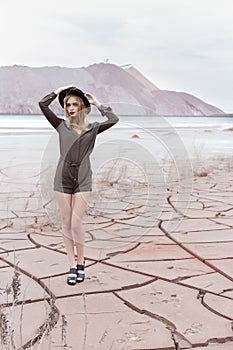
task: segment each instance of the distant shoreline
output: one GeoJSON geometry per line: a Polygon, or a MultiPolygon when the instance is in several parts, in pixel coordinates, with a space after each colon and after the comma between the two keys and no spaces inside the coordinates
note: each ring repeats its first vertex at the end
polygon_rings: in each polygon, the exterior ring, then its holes
{"type": "MultiPolygon", "coordinates": [[[[233,117],[233,113],[225,113],[223,114],[218,114],[198,115],[163,115],[145,115],[137,114],[139,115],[127,114],[119,114],[120,117],[141,117],[141,116],[150,118],[153,117],[179,117],[196,118],[194,117],[212,118],[216,117],[220,118],[229,117],[233,117]]],[[[0,113],[0,116],[40,116],[44,114],[32,113],[27,113],[29,114],[23,113],[24,114],[18,113],[0,113]]],[[[92,117],[99,116],[99,114],[91,114],[90,116],[92,117]]],[[[58,117],[64,117],[64,115],[62,114],[57,114],[58,117]]]]}

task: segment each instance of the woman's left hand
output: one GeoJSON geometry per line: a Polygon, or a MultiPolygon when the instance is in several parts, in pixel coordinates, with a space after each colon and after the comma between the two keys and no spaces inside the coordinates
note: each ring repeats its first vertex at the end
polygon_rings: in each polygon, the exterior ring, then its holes
{"type": "Polygon", "coordinates": [[[86,92],[85,94],[84,92],[85,97],[88,99],[89,103],[95,105],[97,107],[98,107],[102,104],[90,93],[86,92]]]}

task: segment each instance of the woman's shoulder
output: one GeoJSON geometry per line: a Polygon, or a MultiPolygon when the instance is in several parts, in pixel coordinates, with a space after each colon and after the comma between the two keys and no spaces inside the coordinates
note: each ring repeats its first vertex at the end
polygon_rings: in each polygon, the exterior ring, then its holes
{"type": "Polygon", "coordinates": [[[66,123],[64,119],[62,118],[57,118],[59,119],[59,123],[57,128],[57,132],[58,131],[64,128],[65,126],[66,128],[66,123]]]}

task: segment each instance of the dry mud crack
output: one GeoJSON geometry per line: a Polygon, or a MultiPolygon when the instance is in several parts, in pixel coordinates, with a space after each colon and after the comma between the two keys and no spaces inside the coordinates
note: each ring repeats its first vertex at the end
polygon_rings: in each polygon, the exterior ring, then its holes
{"type": "MultiPolygon", "coordinates": [[[[151,201],[148,212],[143,213],[142,198],[137,202],[136,198],[129,202],[127,210],[119,210],[112,213],[95,214],[94,206],[90,206],[85,219],[86,233],[86,279],[84,283],[71,287],[66,284],[67,261],[61,234],[52,224],[46,206],[41,205],[41,195],[38,185],[38,172],[28,167],[20,177],[20,181],[15,181],[13,169],[5,167],[1,172],[0,217],[0,238],[1,338],[3,349],[14,349],[9,335],[14,335],[13,343],[16,349],[33,349],[118,350],[125,349],[144,350],[169,350],[182,349],[213,350],[217,349],[228,350],[233,349],[233,203],[233,196],[225,184],[219,181],[220,174],[216,172],[215,178],[197,178],[188,205],[178,200],[176,186],[170,186],[166,194],[166,203],[160,208],[161,212],[157,217],[150,217],[154,205],[151,201]],[[180,222],[171,230],[169,226],[172,220],[180,222]],[[6,328],[3,335],[4,319],[6,328]]],[[[227,181],[233,181],[229,173],[227,181]]]]}

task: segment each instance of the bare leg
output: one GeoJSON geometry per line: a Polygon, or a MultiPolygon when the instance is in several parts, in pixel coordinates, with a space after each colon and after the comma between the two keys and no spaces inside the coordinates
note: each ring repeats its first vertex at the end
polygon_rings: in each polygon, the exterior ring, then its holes
{"type": "Polygon", "coordinates": [[[62,218],[62,231],[63,239],[68,259],[70,266],[70,268],[76,268],[75,254],[74,249],[74,243],[72,235],[71,227],[72,207],[72,195],[55,191],[55,197],[60,209],[61,214],[62,218]]]}
{"type": "Polygon", "coordinates": [[[77,253],[78,258],[77,263],[82,265],[84,260],[84,243],[85,241],[84,236],[83,219],[88,202],[90,196],[90,192],[80,192],[74,194],[73,199],[74,199],[72,215],[72,231],[75,242],[77,253]]]}

